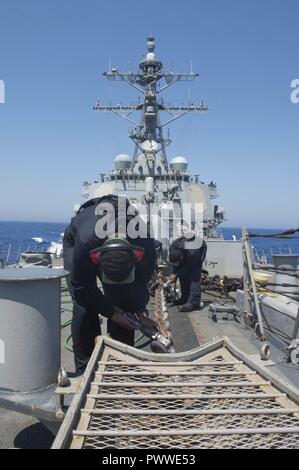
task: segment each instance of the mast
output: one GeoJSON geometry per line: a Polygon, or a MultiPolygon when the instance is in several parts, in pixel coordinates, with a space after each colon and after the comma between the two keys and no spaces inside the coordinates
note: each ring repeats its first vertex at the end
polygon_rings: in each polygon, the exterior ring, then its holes
{"type": "Polygon", "coordinates": [[[164,127],[168,125],[177,119],[191,112],[205,112],[209,108],[202,102],[198,106],[189,102],[189,105],[177,106],[164,103],[163,99],[159,98],[159,94],[178,81],[193,81],[199,74],[193,72],[192,67],[190,73],[165,72],[161,61],[156,58],[155,49],[155,40],[153,36],[147,37],[147,53],[144,59],[139,63],[139,67],[137,72],[130,71],[126,72],[121,72],[116,68],[112,68],[102,74],[109,80],[120,81],[124,81],[143,94],[143,101],[130,105],[103,105],[97,102],[93,109],[96,111],[111,112],[127,120],[131,125],[129,132],[129,136],[135,144],[132,167],[136,164],[139,152],[145,155],[150,175],[155,173],[155,164],[156,156],[159,152],[161,156],[159,165],[163,165],[165,171],[168,172],[168,165],[166,152],[166,148],[171,142],[169,132],[165,139],[163,132],[164,127]],[[137,111],[141,112],[141,119],[139,123],[135,122],[131,116],[137,111]],[[171,116],[166,122],[161,122],[160,113],[165,112],[171,116]],[[161,81],[159,90],[157,84],[161,81]]]}

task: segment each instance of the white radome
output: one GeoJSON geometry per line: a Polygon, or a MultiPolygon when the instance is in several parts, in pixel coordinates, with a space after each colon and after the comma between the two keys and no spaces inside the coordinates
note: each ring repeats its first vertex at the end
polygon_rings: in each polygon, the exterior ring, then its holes
{"type": "Polygon", "coordinates": [[[156,58],[154,53],[153,52],[149,52],[146,56],[146,60],[149,61],[155,61],[156,58]]]}
{"type": "Polygon", "coordinates": [[[130,169],[132,164],[130,156],[126,154],[121,154],[117,155],[114,161],[115,166],[116,170],[123,170],[130,169]]]}
{"type": "Polygon", "coordinates": [[[188,162],[185,157],[181,156],[175,156],[170,162],[170,166],[171,170],[175,171],[186,172],[186,171],[188,167],[188,162]]]}

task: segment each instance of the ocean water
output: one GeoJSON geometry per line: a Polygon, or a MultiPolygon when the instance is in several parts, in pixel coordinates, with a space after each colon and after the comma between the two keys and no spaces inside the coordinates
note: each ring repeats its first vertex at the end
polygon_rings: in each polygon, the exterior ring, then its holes
{"type": "MultiPolygon", "coordinates": [[[[68,223],[22,222],[14,222],[0,221],[0,258],[6,259],[9,251],[8,261],[12,263],[15,262],[20,251],[46,251],[51,244],[57,242],[61,234],[65,229],[68,223]]],[[[264,256],[271,260],[271,253],[299,253],[299,238],[289,239],[274,239],[256,238],[252,240],[257,254],[260,256],[264,256]]],[[[224,238],[228,240],[234,236],[240,240],[242,233],[241,228],[220,228],[224,238]]],[[[285,230],[254,229],[253,227],[250,231],[258,233],[276,233],[285,230]]]]}
{"type": "MultiPolygon", "coordinates": [[[[268,238],[251,238],[251,242],[254,248],[254,252],[255,256],[260,257],[264,257],[268,262],[272,262],[272,254],[299,254],[299,231],[294,237],[290,239],[268,238]]],[[[224,238],[228,240],[233,238],[234,235],[239,240],[242,236],[242,228],[224,228],[219,230],[222,231],[224,238]]],[[[287,230],[289,228],[275,229],[263,229],[247,228],[250,232],[258,234],[274,234],[281,233],[287,230]]]]}
{"type": "Polygon", "coordinates": [[[6,260],[8,255],[8,261],[12,263],[15,262],[20,251],[46,251],[53,241],[53,243],[58,242],[60,236],[64,231],[68,224],[58,223],[32,222],[14,222],[0,221],[0,257],[6,260]]]}

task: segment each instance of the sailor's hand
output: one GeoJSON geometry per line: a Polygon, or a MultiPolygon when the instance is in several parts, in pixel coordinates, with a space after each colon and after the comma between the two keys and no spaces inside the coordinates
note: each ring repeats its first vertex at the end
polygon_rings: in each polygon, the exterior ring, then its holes
{"type": "Polygon", "coordinates": [[[114,312],[111,318],[112,321],[116,324],[129,331],[133,330],[135,329],[133,325],[127,320],[123,317],[123,315],[124,311],[121,309],[117,307],[113,306],[114,312]]]}
{"type": "Polygon", "coordinates": [[[144,313],[139,313],[138,316],[140,323],[146,328],[151,331],[156,332],[154,331],[159,332],[159,329],[157,323],[151,319],[144,313]]]}

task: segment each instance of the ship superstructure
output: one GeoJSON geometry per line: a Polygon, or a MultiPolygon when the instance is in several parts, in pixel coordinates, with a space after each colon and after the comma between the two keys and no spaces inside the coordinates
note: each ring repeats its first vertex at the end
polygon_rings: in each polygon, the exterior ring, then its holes
{"type": "MultiPolygon", "coordinates": [[[[163,223],[175,222],[184,219],[183,208],[185,202],[192,206],[191,220],[194,222],[198,215],[196,211],[202,212],[202,227],[204,235],[208,238],[216,238],[220,235],[214,230],[224,219],[224,210],[214,203],[214,199],[218,197],[216,184],[212,181],[208,184],[200,180],[198,175],[191,175],[188,171],[188,160],[182,156],[176,156],[168,162],[166,149],[172,141],[168,132],[164,137],[164,129],[175,120],[189,113],[201,113],[207,111],[207,106],[202,102],[198,105],[191,102],[186,105],[179,106],[166,103],[160,96],[162,92],[175,83],[182,81],[192,81],[198,77],[198,73],[192,71],[185,73],[166,72],[161,61],[157,59],[155,52],[155,40],[151,35],[147,40],[147,53],[141,61],[137,72],[129,71],[124,73],[113,67],[103,74],[108,80],[123,81],[127,83],[143,95],[143,100],[135,104],[125,105],[104,105],[99,102],[92,108],[96,111],[111,112],[125,119],[130,122],[129,137],[134,141],[134,151],[132,157],[124,154],[117,155],[114,162],[116,168],[108,174],[101,174],[100,180],[92,183],[84,182],[83,186],[82,195],[87,198],[97,197],[110,193],[123,194],[137,207],[141,204],[151,205],[152,209],[160,219],[159,228],[163,227],[163,223]],[[137,112],[141,113],[140,123],[133,121],[133,115],[137,112]],[[165,114],[171,117],[162,121],[165,114]]],[[[155,233],[156,238],[163,240],[163,234],[155,233]]],[[[172,230],[170,226],[170,240],[172,236],[172,230]]]]}

